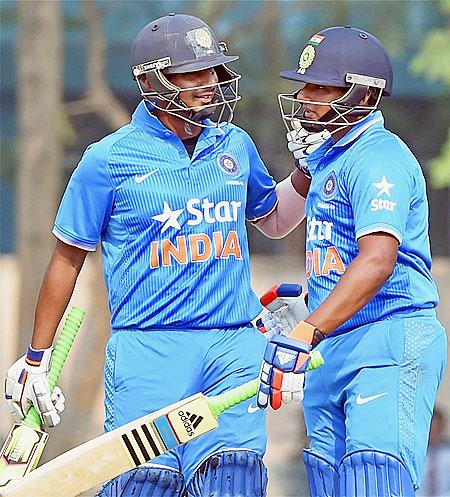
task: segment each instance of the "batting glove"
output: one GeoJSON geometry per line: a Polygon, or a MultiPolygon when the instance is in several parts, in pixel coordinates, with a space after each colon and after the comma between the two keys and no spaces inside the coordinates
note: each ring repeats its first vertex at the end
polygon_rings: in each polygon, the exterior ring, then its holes
{"type": "Polygon", "coordinates": [[[277,335],[267,344],[260,375],[260,382],[257,403],[260,408],[267,408],[269,404],[274,409],[280,408],[283,402],[291,400],[295,398],[300,401],[303,397],[304,375],[310,361],[310,357],[311,345],[299,341],[285,336],[277,335]]]}
{"type": "Polygon", "coordinates": [[[288,148],[294,157],[296,167],[307,177],[312,178],[307,164],[307,158],[331,136],[327,130],[315,133],[311,133],[302,128],[300,122],[294,119],[292,122],[293,130],[287,133],[286,137],[288,142],[288,148]]]}
{"type": "Polygon", "coordinates": [[[53,427],[60,423],[60,413],[64,410],[65,402],[65,398],[60,388],[56,386],[51,394],[48,379],[48,375],[52,350],[52,347],[40,350],[35,350],[29,347],[27,355],[20,358],[7,370],[5,385],[5,397],[9,406],[10,411],[15,421],[20,422],[24,419],[29,409],[33,405],[39,414],[44,427],[53,427]]]}
{"type": "Polygon", "coordinates": [[[307,292],[302,292],[302,285],[282,283],[284,284],[276,285],[269,289],[260,299],[261,304],[271,311],[256,321],[256,325],[261,332],[265,334],[266,338],[270,340],[275,336],[281,334],[287,336],[295,325],[307,317],[309,313],[307,306],[307,292]]]}

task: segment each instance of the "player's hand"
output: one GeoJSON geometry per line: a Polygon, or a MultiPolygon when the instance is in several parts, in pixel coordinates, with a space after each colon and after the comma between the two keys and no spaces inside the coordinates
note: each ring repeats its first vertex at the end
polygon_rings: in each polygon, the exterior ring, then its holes
{"type": "Polygon", "coordinates": [[[260,302],[271,311],[256,321],[256,325],[261,332],[265,334],[266,338],[270,340],[275,336],[280,334],[284,335],[288,335],[295,325],[307,317],[309,313],[307,306],[307,292],[302,293],[302,289],[301,285],[283,283],[270,289],[260,298],[260,302]]]}
{"type": "Polygon", "coordinates": [[[30,348],[27,355],[20,358],[9,368],[6,374],[5,389],[5,397],[9,406],[10,411],[15,421],[20,422],[24,419],[29,409],[33,405],[40,415],[44,427],[53,427],[60,423],[60,414],[64,409],[65,399],[60,387],[55,387],[51,394],[48,379],[48,374],[50,363],[52,348],[34,351],[30,348]]]}
{"type": "Polygon", "coordinates": [[[260,382],[257,403],[260,408],[266,408],[270,405],[274,409],[278,409],[284,402],[292,400],[302,400],[303,396],[304,374],[310,362],[310,357],[311,345],[282,335],[279,335],[272,338],[272,340],[267,344],[260,375],[260,382]]]}
{"type": "Polygon", "coordinates": [[[292,122],[293,130],[287,133],[286,137],[288,142],[288,149],[293,155],[295,160],[295,164],[298,169],[309,178],[311,177],[307,163],[307,158],[331,136],[329,132],[326,130],[316,133],[311,133],[302,128],[300,121],[293,119],[292,122]]]}

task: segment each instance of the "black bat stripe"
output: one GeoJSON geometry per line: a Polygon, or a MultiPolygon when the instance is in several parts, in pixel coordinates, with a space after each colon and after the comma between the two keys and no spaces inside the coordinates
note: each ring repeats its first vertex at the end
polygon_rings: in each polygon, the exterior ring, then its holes
{"type": "Polygon", "coordinates": [[[127,434],[122,434],[122,439],[124,442],[128,451],[132,458],[136,466],[138,466],[144,462],[146,461],[141,462],[136,453],[131,443],[128,438],[127,434]]]}
{"type": "Polygon", "coordinates": [[[137,443],[145,459],[145,461],[149,461],[151,458],[151,457],[147,451],[147,450],[142,441],[141,437],[136,429],[133,429],[132,432],[133,436],[137,443]]]}
{"type": "Polygon", "coordinates": [[[196,429],[203,419],[203,417],[199,415],[198,415],[196,420],[193,423],[193,428],[196,429]]]}
{"type": "Polygon", "coordinates": [[[152,436],[147,426],[145,424],[141,426],[141,427],[153,451],[155,455],[155,456],[159,456],[161,453],[154,441],[152,436]]]}

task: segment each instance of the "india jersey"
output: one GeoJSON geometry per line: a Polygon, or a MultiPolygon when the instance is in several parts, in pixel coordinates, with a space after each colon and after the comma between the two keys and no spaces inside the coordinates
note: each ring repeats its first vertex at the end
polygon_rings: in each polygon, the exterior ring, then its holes
{"type": "Polygon", "coordinates": [[[192,157],[188,155],[182,141],[146,109],[142,101],[137,108],[130,123],[87,149],[71,178],[61,203],[54,226],[54,234],[66,243],[94,251],[100,239],[102,245],[103,265],[114,329],[132,328],[187,329],[219,328],[247,323],[260,312],[261,306],[250,286],[249,258],[245,219],[255,220],[268,214],[276,205],[275,183],[261,160],[251,139],[242,129],[230,124],[221,130],[213,128],[203,129],[192,157]]]}
{"type": "Polygon", "coordinates": [[[418,309],[434,308],[438,302],[437,290],[431,274],[431,259],[428,235],[428,208],[426,196],[425,182],[420,166],[414,156],[398,137],[385,129],[381,112],[377,111],[356,126],[335,144],[328,140],[308,158],[308,165],[312,173],[312,181],[306,203],[307,224],[306,237],[306,274],[308,281],[310,311],[315,310],[330,293],[348,266],[358,254],[358,237],[375,232],[386,232],[396,237],[399,242],[398,260],[392,275],[374,299],[336,331],[341,332],[366,324],[411,313],[418,309]]]}

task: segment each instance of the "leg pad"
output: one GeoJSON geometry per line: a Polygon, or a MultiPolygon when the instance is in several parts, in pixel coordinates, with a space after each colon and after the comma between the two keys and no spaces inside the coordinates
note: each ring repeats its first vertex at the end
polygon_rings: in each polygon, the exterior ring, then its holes
{"type": "Polygon", "coordinates": [[[178,471],[169,467],[148,465],[139,467],[117,477],[106,483],[96,497],[181,497],[184,493],[184,476],[178,471]]]}
{"type": "Polygon", "coordinates": [[[339,486],[337,469],[332,462],[328,461],[323,455],[309,449],[305,449],[303,452],[303,457],[306,468],[310,492],[311,497],[337,497],[339,494],[338,490],[339,486]]]}
{"type": "Polygon", "coordinates": [[[408,471],[402,462],[396,457],[390,454],[376,451],[364,450],[347,455],[342,460],[338,470],[339,474],[340,488],[340,494],[349,497],[414,497],[415,493],[412,481],[408,471]]]}
{"type": "Polygon", "coordinates": [[[267,472],[261,458],[256,452],[248,450],[238,450],[234,449],[220,452],[212,455],[202,463],[195,473],[187,488],[189,497],[265,497],[267,484],[267,472]]]}

